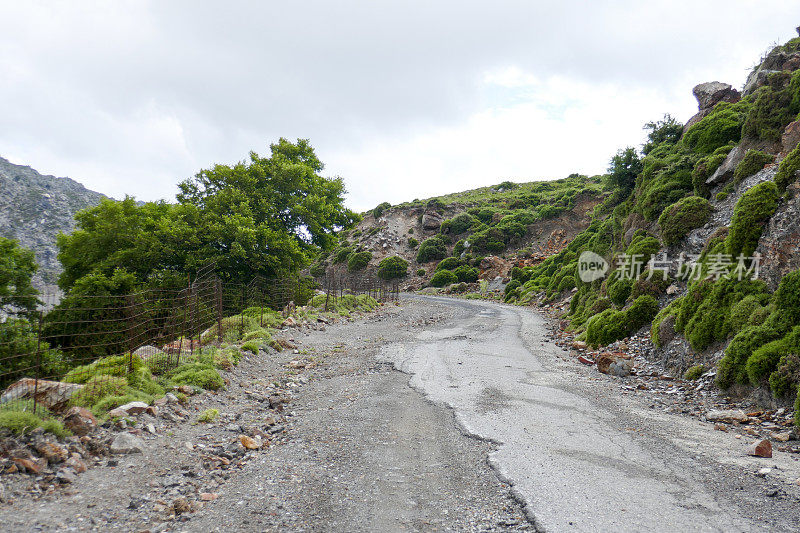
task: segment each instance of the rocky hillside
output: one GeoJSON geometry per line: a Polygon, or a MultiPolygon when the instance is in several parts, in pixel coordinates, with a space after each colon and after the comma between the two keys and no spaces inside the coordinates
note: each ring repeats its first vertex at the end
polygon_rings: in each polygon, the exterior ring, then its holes
{"type": "Polygon", "coordinates": [[[506,298],[513,302],[546,301],[562,309],[563,325],[577,336],[577,342],[597,351],[608,345],[618,346],[630,337],[649,338],[653,348],[646,352],[677,373],[714,380],[723,390],[778,407],[795,401],[800,381],[800,130],[800,37],[772,49],[751,72],[740,91],[722,82],[703,83],[694,88],[699,113],[684,125],[669,118],[649,125],[649,139],[642,149],[621,151],[612,161],[610,179],[617,187],[596,211],[591,225],[554,256],[537,265],[516,271],[506,298]],[[598,277],[589,275],[592,262],[604,268],[598,277]]]}
{"type": "Polygon", "coordinates": [[[357,227],[340,235],[340,246],[329,255],[323,257],[311,270],[316,276],[331,275],[355,276],[374,271],[382,259],[391,256],[399,256],[408,262],[410,275],[403,280],[403,289],[417,289],[430,284],[442,286],[441,277],[433,279],[437,271],[445,270],[455,273],[461,266],[462,280],[473,284],[478,278],[493,281],[495,289],[502,288],[513,265],[535,264],[559,251],[579,233],[589,226],[593,210],[606,196],[600,178],[575,175],[565,179],[547,182],[514,183],[504,182],[498,185],[394,206],[382,204],[366,214],[357,227]]]}
{"type": "Polygon", "coordinates": [[[0,236],[18,240],[21,245],[34,251],[40,268],[34,280],[35,285],[41,289],[47,286],[54,285],[61,268],[57,259],[56,236],[61,232],[70,233],[75,225],[74,216],[79,210],[96,205],[105,197],[101,194],[91,191],[72,179],[43,175],[28,166],[15,165],[0,156],[0,236]]]}

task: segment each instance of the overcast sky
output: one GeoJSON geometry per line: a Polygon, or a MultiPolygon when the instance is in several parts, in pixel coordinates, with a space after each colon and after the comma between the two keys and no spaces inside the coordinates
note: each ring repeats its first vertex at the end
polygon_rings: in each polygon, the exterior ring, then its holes
{"type": "Polygon", "coordinates": [[[268,145],[280,137],[309,139],[326,166],[324,175],[344,177],[350,207],[364,211],[383,201],[398,202],[512,180],[556,179],[572,173],[601,174],[617,148],[643,142],[642,124],[668,112],[685,121],[697,110],[691,87],[703,81],[720,80],[741,88],[749,70],[772,43],[792,38],[800,21],[800,1],[780,1],[478,1],[218,1],[0,1],[0,155],[48,174],[73,177],[90,188],[121,199],[127,193],[143,200],[172,199],[178,182],[215,163],[236,163],[252,150],[268,155],[268,145]]]}

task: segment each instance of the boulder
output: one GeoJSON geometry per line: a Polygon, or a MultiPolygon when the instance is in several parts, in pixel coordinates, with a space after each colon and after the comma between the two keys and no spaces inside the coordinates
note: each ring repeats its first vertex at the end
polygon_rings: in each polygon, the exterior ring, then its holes
{"type": "Polygon", "coordinates": [[[435,212],[428,212],[423,215],[422,222],[423,230],[434,231],[438,230],[441,226],[442,220],[442,216],[435,212]]]}
{"type": "Polygon", "coordinates": [[[31,378],[23,378],[9,386],[0,396],[0,404],[19,399],[31,399],[35,398],[38,403],[51,410],[60,410],[64,408],[72,396],[79,390],[83,388],[82,384],[65,383],[56,381],[42,380],[38,380],[31,378]]]}
{"type": "Polygon", "coordinates": [[[698,102],[699,111],[706,111],[711,109],[718,103],[722,101],[731,102],[738,102],[741,97],[738,91],[729,84],[716,81],[702,83],[694,87],[693,93],[698,102]]]}
{"type": "Polygon", "coordinates": [[[706,413],[706,419],[710,422],[725,422],[730,423],[737,422],[742,423],[747,422],[749,418],[744,411],[736,409],[737,410],[711,410],[706,413]]]}
{"type": "Polygon", "coordinates": [[[662,346],[671,342],[676,337],[675,325],[676,319],[675,315],[669,315],[660,322],[658,330],[658,337],[662,346]]]}
{"type": "Polygon", "coordinates": [[[746,150],[741,147],[741,145],[736,145],[731,151],[723,162],[710,177],[706,180],[706,184],[711,185],[715,185],[723,183],[732,178],[735,170],[746,154],[746,150]]]}
{"type": "Polygon", "coordinates": [[[139,414],[146,411],[149,407],[147,403],[135,401],[123,405],[109,411],[108,415],[112,417],[121,417],[139,414]]]}
{"type": "Polygon", "coordinates": [[[119,433],[114,439],[111,444],[110,449],[110,454],[120,455],[138,453],[143,453],[146,446],[142,439],[129,433],[119,433]]]}
{"type": "Polygon", "coordinates": [[[88,434],[97,426],[97,420],[91,411],[83,407],[73,406],[64,414],[64,427],[76,435],[81,436],[88,434]]]}
{"type": "Polygon", "coordinates": [[[781,153],[787,154],[800,144],[800,121],[795,121],[786,126],[781,142],[782,146],[781,153]]]}
{"type": "Polygon", "coordinates": [[[769,440],[764,439],[758,442],[754,443],[748,448],[747,453],[748,455],[766,458],[772,458],[772,446],[769,440]]]}
{"type": "Polygon", "coordinates": [[[69,453],[67,449],[62,446],[51,442],[44,441],[39,443],[35,447],[37,452],[50,464],[55,464],[65,462],[69,457],[69,453]]]}
{"type": "Polygon", "coordinates": [[[154,346],[148,345],[137,348],[132,354],[139,357],[144,361],[146,361],[155,357],[166,354],[165,352],[154,346]]]}
{"type": "Polygon", "coordinates": [[[596,358],[597,370],[603,373],[620,377],[624,377],[630,375],[633,369],[634,363],[631,356],[621,353],[603,353],[596,358]]]}

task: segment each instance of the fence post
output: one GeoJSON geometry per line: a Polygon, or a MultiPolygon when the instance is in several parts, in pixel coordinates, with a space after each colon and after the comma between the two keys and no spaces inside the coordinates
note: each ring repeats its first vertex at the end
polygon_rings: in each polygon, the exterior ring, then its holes
{"type": "Polygon", "coordinates": [[[246,286],[242,284],[242,293],[241,297],[242,297],[240,313],[241,320],[240,323],[240,337],[244,337],[244,312],[246,304],[246,286]]]}
{"type": "Polygon", "coordinates": [[[36,414],[37,408],[38,386],[38,382],[41,376],[41,349],[42,327],[43,313],[40,309],[38,319],[37,347],[35,370],[35,377],[33,401],[33,413],[36,414]]]}
{"type": "Polygon", "coordinates": [[[221,346],[223,340],[222,323],[222,293],[221,280],[217,279],[216,285],[217,299],[217,315],[218,337],[218,341],[221,346]]]}

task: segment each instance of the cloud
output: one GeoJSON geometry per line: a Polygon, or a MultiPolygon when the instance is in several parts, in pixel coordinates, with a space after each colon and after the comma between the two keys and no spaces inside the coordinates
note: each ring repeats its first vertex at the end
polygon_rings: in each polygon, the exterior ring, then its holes
{"type": "Polygon", "coordinates": [[[205,2],[195,1],[23,2],[0,0],[0,155],[46,172],[74,177],[91,188],[119,197],[127,193],[146,199],[172,197],[176,183],[217,162],[232,163],[245,158],[250,150],[263,151],[280,136],[310,138],[331,174],[343,175],[351,192],[349,203],[357,209],[506,179],[555,178],[571,172],[598,173],[616,148],[641,141],[641,123],[669,112],[688,119],[695,104],[690,92],[695,83],[716,79],[741,85],[749,68],[770,43],[793,36],[793,25],[781,21],[800,20],[800,6],[791,0],[754,4],[745,0],[721,2],[600,2],[460,1],[411,1],[205,2]]]}

